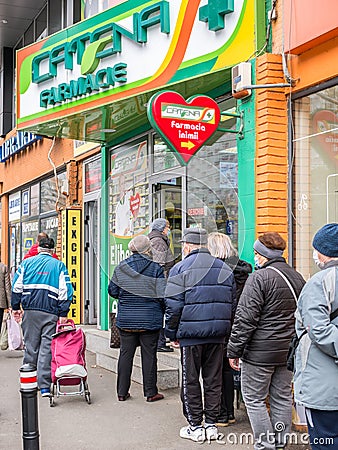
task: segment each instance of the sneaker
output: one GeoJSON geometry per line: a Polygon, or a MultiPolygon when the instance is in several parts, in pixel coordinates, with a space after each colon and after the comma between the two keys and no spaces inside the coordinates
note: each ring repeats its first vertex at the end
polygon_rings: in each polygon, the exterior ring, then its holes
{"type": "Polygon", "coordinates": [[[166,346],[162,347],[158,347],[157,349],[157,352],[173,352],[174,350],[173,348],[166,346]]]}
{"type": "Polygon", "coordinates": [[[42,398],[43,397],[50,397],[50,389],[48,388],[41,388],[40,390],[42,398]]]}
{"type": "Polygon", "coordinates": [[[159,393],[158,393],[153,396],[149,397],[147,397],[147,402],[154,402],[164,399],[164,395],[159,393]]]}
{"type": "Polygon", "coordinates": [[[209,424],[205,423],[205,428],[206,438],[208,442],[212,440],[217,440],[218,434],[218,430],[216,425],[214,424],[209,424]]]}
{"type": "Polygon", "coordinates": [[[201,426],[199,426],[193,427],[189,425],[180,429],[180,437],[185,439],[189,439],[196,442],[204,442],[205,440],[205,429],[201,426]]]}
{"type": "Polygon", "coordinates": [[[126,393],[128,394],[121,396],[122,395],[118,395],[118,400],[121,401],[125,401],[130,398],[130,393],[126,393]]]}

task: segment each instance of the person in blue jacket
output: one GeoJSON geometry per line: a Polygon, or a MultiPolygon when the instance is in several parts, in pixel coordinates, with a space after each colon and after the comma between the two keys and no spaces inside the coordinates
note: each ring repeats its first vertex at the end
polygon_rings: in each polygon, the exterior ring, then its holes
{"type": "Polygon", "coordinates": [[[296,333],[300,339],[296,354],[296,370],[294,378],[295,388],[295,401],[305,407],[306,416],[311,447],[313,450],[338,449],[338,290],[338,223],[330,223],[323,226],[314,236],[312,245],[314,249],[313,254],[314,261],[321,270],[312,276],[305,285],[300,295],[296,312],[296,333]]]}
{"type": "Polygon", "coordinates": [[[124,401],[130,398],[130,389],[133,360],[137,346],[141,346],[141,354],[144,395],[149,403],[161,400],[165,397],[157,391],[157,345],[159,334],[163,324],[164,306],[164,295],[165,281],[163,268],[151,259],[151,247],[149,238],[143,235],[135,236],[129,243],[128,247],[132,255],[120,263],[115,269],[108,287],[108,292],[110,296],[118,300],[118,309],[116,322],[120,335],[120,353],[118,363],[117,392],[119,401],[124,401]]]}
{"type": "Polygon", "coordinates": [[[205,229],[199,228],[186,228],[182,237],[184,259],[173,267],[169,274],[165,295],[166,311],[166,326],[165,333],[172,341],[179,340],[181,353],[182,375],[181,399],[183,404],[183,413],[189,424],[180,430],[180,437],[198,442],[218,438],[218,431],[215,424],[219,415],[222,387],[222,366],[225,340],[229,338],[232,320],[236,309],[236,286],[233,273],[229,266],[217,258],[213,257],[207,247],[208,243],[208,235],[205,229]],[[204,405],[202,399],[202,393],[199,378],[201,373],[203,381],[204,405]],[[204,418],[204,428],[202,424],[204,418]]]}
{"type": "Polygon", "coordinates": [[[22,318],[22,326],[25,348],[23,363],[37,366],[38,385],[43,397],[50,397],[51,373],[51,344],[52,336],[55,332],[58,318],[62,324],[66,322],[73,294],[73,289],[67,269],[64,263],[53,257],[55,244],[53,238],[42,238],[39,242],[38,255],[33,258],[29,258],[22,261],[13,278],[11,302],[14,317],[18,321],[22,318]]]}

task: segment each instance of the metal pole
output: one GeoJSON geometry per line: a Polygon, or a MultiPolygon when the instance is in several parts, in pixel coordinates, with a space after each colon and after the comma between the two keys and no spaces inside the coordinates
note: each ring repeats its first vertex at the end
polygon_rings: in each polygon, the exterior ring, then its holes
{"type": "Polygon", "coordinates": [[[20,373],[20,387],[22,410],[23,448],[25,450],[39,450],[39,435],[38,418],[37,395],[37,373],[36,366],[29,364],[25,364],[19,369],[20,373]]]}

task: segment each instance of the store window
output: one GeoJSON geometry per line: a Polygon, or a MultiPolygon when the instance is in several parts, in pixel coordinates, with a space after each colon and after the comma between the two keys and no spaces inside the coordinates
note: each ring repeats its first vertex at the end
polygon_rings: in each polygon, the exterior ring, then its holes
{"type": "Polygon", "coordinates": [[[58,180],[56,183],[55,177],[49,179],[41,182],[41,213],[46,213],[54,211],[58,209],[66,206],[66,196],[62,193],[67,188],[63,189],[66,184],[66,173],[64,172],[58,175],[58,180]]]}
{"type": "Polygon", "coordinates": [[[96,159],[87,163],[85,163],[85,169],[84,167],[85,175],[85,192],[86,194],[97,191],[101,188],[101,161],[100,159],[96,159]]]}
{"type": "MultiPolygon", "coordinates": [[[[193,157],[188,166],[187,191],[187,226],[204,228],[209,232],[218,231],[228,235],[237,248],[238,242],[238,217],[239,213],[238,196],[238,157],[235,133],[223,133],[217,132],[209,142],[193,157]]],[[[221,111],[229,110],[232,106],[233,99],[219,104],[221,111]]],[[[221,127],[235,130],[236,120],[231,118],[221,127]]]]}
{"type": "Polygon", "coordinates": [[[57,215],[53,215],[53,216],[46,218],[41,219],[40,222],[40,231],[44,231],[48,234],[49,238],[53,238],[56,246],[57,241],[58,225],[58,219],[57,215]]]}
{"type": "Polygon", "coordinates": [[[39,232],[39,225],[38,220],[34,221],[22,222],[22,255],[25,255],[36,241],[36,238],[39,232]]]}
{"type": "Polygon", "coordinates": [[[176,158],[175,154],[161,138],[157,134],[154,136],[153,149],[153,172],[155,173],[174,168],[180,165],[177,158],[176,158]]]}
{"type": "Polygon", "coordinates": [[[36,185],[31,186],[30,191],[30,212],[31,216],[34,216],[39,214],[39,203],[40,185],[38,184],[34,184],[36,185]]]}
{"type": "Polygon", "coordinates": [[[294,266],[307,278],[318,270],[313,261],[312,254],[313,250],[311,244],[314,233],[322,226],[329,222],[338,222],[338,108],[337,104],[338,92],[338,87],[335,86],[296,100],[293,104],[294,122],[294,138],[293,143],[294,165],[294,191],[293,195],[294,201],[294,266]]]}

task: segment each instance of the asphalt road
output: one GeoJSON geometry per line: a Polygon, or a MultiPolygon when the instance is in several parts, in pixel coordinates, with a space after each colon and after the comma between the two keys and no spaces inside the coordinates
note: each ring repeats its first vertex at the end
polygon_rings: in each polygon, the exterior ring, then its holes
{"type": "MultiPolygon", "coordinates": [[[[196,448],[199,444],[179,438],[179,429],[186,424],[182,412],[178,389],[164,391],[165,399],[155,403],[147,403],[143,396],[141,384],[133,383],[131,389],[131,399],[125,402],[118,402],[115,394],[116,375],[95,365],[93,354],[87,352],[88,381],[92,402],[89,406],[82,396],[55,398],[55,407],[51,408],[48,399],[38,396],[40,450],[101,450],[184,449],[196,448]]],[[[19,369],[22,363],[22,352],[0,351],[0,450],[19,450],[23,448],[21,416],[21,398],[19,390],[19,369]]],[[[219,437],[219,442],[203,443],[204,447],[216,448],[220,445],[233,450],[252,449],[250,442],[250,427],[243,404],[240,409],[236,411],[236,424],[218,430],[225,434],[219,437]]],[[[309,450],[309,445],[290,445],[291,450],[309,450]]],[[[297,439],[300,440],[301,436],[297,434],[297,439]]]]}

